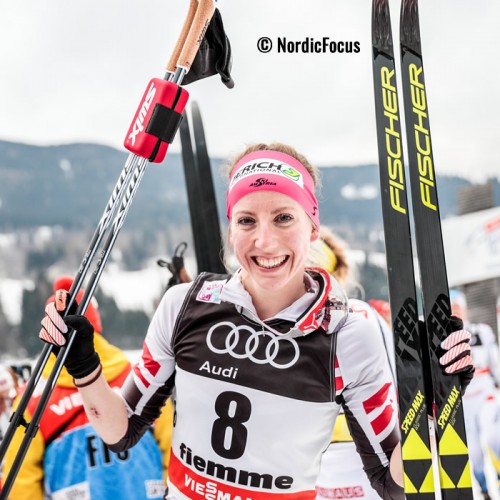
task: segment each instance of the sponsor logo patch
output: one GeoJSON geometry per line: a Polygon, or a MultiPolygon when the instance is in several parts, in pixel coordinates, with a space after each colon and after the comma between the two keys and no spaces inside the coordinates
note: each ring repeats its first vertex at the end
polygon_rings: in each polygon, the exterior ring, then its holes
{"type": "Polygon", "coordinates": [[[216,281],[205,281],[202,287],[197,296],[196,301],[220,304],[220,295],[225,284],[227,280],[218,280],[216,281]]]}

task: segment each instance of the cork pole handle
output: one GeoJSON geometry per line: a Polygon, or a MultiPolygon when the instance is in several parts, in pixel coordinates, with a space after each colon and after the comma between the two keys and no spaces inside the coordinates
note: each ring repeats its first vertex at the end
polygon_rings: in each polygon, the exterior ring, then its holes
{"type": "Polygon", "coordinates": [[[199,48],[207,28],[215,10],[215,4],[214,0],[190,0],[190,3],[187,16],[184,23],[181,33],[175,47],[167,68],[168,71],[173,73],[180,68],[187,74],[199,48]]]}

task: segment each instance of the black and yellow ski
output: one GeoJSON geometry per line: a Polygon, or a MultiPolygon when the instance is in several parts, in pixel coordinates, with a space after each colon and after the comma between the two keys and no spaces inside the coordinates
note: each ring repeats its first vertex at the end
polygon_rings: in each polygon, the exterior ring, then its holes
{"type": "Polygon", "coordinates": [[[403,91],[409,158],[409,175],[419,270],[421,278],[421,295],[425,325],[418,326],[419,311],[418,307],[406,177],[393,41],[388,0],[372,0],[372,17],[373,68],[381,191],[393,332],[395,338],[403,464],[404,468],[405,492],[408,498],[434,498],[435,494],[430,436],[426,415],[432,413],[429,407],[434,406],[439,462],[439,483],[444,500],[472,498],[472,485],[458,377],[444,376],[439,366],[437,351],[438,345],[449,333],[450,308],[435,177],[432,155],[420,42],[417,0],[403,0],[401,10],[400,39],[401,43],[403,91]]]}
{"type": "Polygon", "coordinates": [[[439,473],[443,498],[472,498],[472,483],[459,381],[458,377],[443,376],[439,364],[438,346],[450,332],[449,320],[451,313],[446,267],[431,139],[419,26],[418,0],[403,0],[401,11],[400,38],[402,78],[410,183],[411,187],[416,241],[421,280],[423,310],[429,346],[435,414],[435,424],[440,464],[439,473]]]}

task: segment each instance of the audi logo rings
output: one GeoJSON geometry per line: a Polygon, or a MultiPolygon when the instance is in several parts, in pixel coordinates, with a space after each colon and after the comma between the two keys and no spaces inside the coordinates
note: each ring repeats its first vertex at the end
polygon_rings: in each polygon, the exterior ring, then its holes
{"type": "Polygon", "coordinates": [[[298,360],[300,353],[298,345],[293,338],[275,336],[271,333],[267,331],[256,331],[246,325],[242,325],[238,326],[228,321],[215,324],[208,331],[206,342],[211,351],[217,354],[228,354],[234,358],[239,359],[248,359],[257,364],[269,364],[275,368],[280,369],[287,369],[294,365],[298,360]],[[278,363],[276,360],[279,355],[280,349],[284,342],[288,342],[293,346],[294,352],[293,358],[288,363],[278,363]],[[248,337],[244,346],[244,352],[240,353],[235,350],[236,346],[240,343],[240,335],[247,331],[248,337]],[[265,358],[258,358],[254,356],[256,352],[261,344],[262,339],[266,339],[265,354],[265,358]],[[223,342],[224,347],[216,347],[213,342],[213,336],[215,331],[222,327],[223,331],[216,334],[219,344],[223,342]],[[225,341],[221,340],[225,334],[225,341]]]}

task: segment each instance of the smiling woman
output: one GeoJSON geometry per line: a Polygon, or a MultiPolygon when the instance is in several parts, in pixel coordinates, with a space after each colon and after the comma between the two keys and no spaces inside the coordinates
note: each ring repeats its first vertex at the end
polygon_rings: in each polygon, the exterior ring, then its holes
{"type": "MultiPolygon", "coordinates": [[[[280,144],[256,144],[241,154],[228,170],[227,211],[229,222],[229,242],[240,266],[233,274],[202,273],[191,282],[174,285],[166,292],[155,313],[145,339],[141,360],[118,394],[111,389],[94,364],[96,356],[85,317],[65,316],[63,320],[78,330],[66,367],[73,375],[90,421],[113,452],[121,453],[135,445],[173,392],[175,415],[166,499],[247,498],[262,500],[267,498],[312,500],[316,498],[315,484],[339,409],[343,408],[350,428],[355,428],[354,439],[373,487],[385,498],[404,499],[395,388],[382,340],[365,316],[349,312],[345,295],[339,284],[323,268],[306,266],[311,243],[319,237],[320,220],[315,191],[316,170],[291,147],[280,144]]],[[[52,332],[62,321],[56,309],[49,309],[44,322],[52,332]]],[[[59,310],[64,309],[64,295],[60,295],[59,310]]]]}

